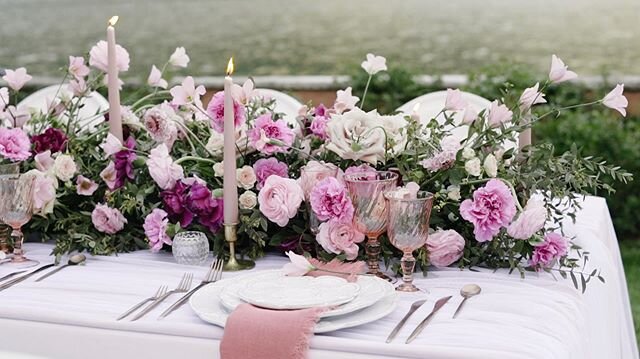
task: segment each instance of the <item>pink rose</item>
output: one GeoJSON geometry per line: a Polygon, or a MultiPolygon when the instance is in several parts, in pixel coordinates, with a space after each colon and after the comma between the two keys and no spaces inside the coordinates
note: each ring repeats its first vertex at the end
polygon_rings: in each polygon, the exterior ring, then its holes
{"type": "MultiPolygon", "coordinates": [[[[108,56],[107,41],[101,40],[91,48],[90,53],[89,65],[94,67],[106,73],[108,70],[108,56]]],[[[128,70],[130,61],[129,53],[120,45],[116,44],[116,66],[119,72],[123,72],[128,70]]]]}
{"type": "MultiPolygon", "coordinates": [[[[219,133],[224,133],[224,91],[219,91],[213,96],[208,105],[206,111],[211,119],[211,127],[219,133]]],[[[245,123],[245,107],[234,98],[233,100],[234,120],[234,125],[236,129],[245,123]]]]}
{"type": "Polygon", "coordinates": [[[149,169],[149,172],[151,176],[161,189],[165,190],[173,188],[177,181],[184,178],[183,168],[174,162],[169,154],[167,146],[165,144],[161,144],[150,151],[150,155],[146,163],[149,169]]]}
{"type": "Polygon", "coordinates": [[[338,254],[345,253],[348,260],[352,260],[357,257],[359,249],[357,243],[361,243],[365,238],[364,234],[356,230],[349,220],[346,222],[337,220],[330,220],[319,225],[319,232],[316,239],[321,246],[328,252],[338,254]]]}
{"type": "Polygon", "coordinates": [[[531,266],[541,266],[546,268],[550,267],[559,259],[568,253],[568,242],[564,237],[559,234],[554,232],[549,232],[545,237],[543,242],[534,246],[534,252],[529,262],[531,266]]]}
{"type": "Polygon", "coordinates": [[[253,166],[257,179],[258,183],[256,187],[259,191],[262,187],[266,179],[272,175],[276,175],[284,178],[288,178],[288,168],[287,164],[279,161],[275,158],[271,158],[263,159],[258,159],[253,166]]]}
{"type": "Polygon", "coordinates": [[[354,209],[345,187],[334,177],[327,177],[318,183],[311,192],[310,197],[310,203],[313,211],[320,221],[325,221],[335,219],[343,221],[349,221],[353,218],[354,209]]]}
{"type": "Polygon", "coordinates": [[[298,184],[295,180],[276,176],[270,176],[265,182],[263,187],[258,196],[259,209],[266,218],[282,227],[286,226],[290,219],[296,216],[298,209],[304,198],[304,193],[298,184]]]}
{"type": "Polygon", "coordinates": [[[293,143],[295,135],[292,129],[288,127],[287,123],[282,118],[273,122],[271,113],[260,115],[254,122],[254,127],[247,134],[251,144],[255,148],[259,151],[267,155],[270,155],[277,152],[287,152],[289,148],[293,143]]]}
{"type": "Polygon", "coordinates": [[[298,182],[304,193],[306,198],[308,198],[311,192],[318,182],[328,177],[335,177],[338,173],[338,168],[333,164],[315,161],[309,161],[305,166],[301,168],[300,177],[298,182]]]}
{"type": "Polygon", "coordinates": [[[521,214],[511,223],[507,229],[507,232],[512,238],[526,240],[530,238],[538,231],[543,228],[547,217],[547,211],[544,205],[541,201],[534,199],[530,199],[521,214]]]}
{"type": "Polygon", "coordinates": [[[0,155],[14,162],[25,160],[31,156],[30,148],[32,147],[29,138],[23,130],[19,128],[10,128],[0,127],[0,155]]]}
{"type": "Polygon", "coordinates": [[[499,232],[501,228],[506,226],[510,223],[516,212],[515,201],[509,188],[501,181],[497,179],[491,179],[485,186],[474,191],[473,196],[473,200],[469,199],[462,202],[460,206],[460,213],[463,218],[474,224],[474,232],[476,239],[480,242],[490,241],[499,232]]]}
{"type": "Polygon", "coordinates": [[[109,234],[114,234],[123,229],[125,224],[127,223],[127,220],[118,209],[112,208],[104,204],[97,204],[91,214],[92,223],[97,230],[109,234]]]}
{"type": "Polygon", "coordinates": [[[167,233],[168,222],[167,214],[164,210],[156,208],[151,213],[146,216],[143,226],[145,234],[149,240],[152,252],[158,252],[164,244],[172,245],[171,239],[167,233]]]}
{"type": "Polygon", "coordinates": [[[78,175],[76,179],[76,184],[77,194],[87,196],[91,196],[98,188],[98,184],[92,180],[83,176],[84,175],[78,175]]]}
{"type": "Polygon", "coordinates": [[[436,267],[446,267],[457,261],[462,257],[465,244],[465,240],[459,233],[454,230],[439,230],[434,233],[429,235],[426,244],[429,256],[429,262],[436,267]]]}

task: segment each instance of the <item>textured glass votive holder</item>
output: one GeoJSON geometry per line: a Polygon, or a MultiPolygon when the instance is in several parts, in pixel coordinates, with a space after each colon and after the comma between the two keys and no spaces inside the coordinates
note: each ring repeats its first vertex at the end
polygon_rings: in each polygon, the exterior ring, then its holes
{"type": "Polygon", "coordinates": [[[204,233],[196,231],[188,231],[182,232],[176,234],[173,239],[172,250],[173,255],[177,263],[188,265],[201,265],[207,260],[209,253],[209,248],[210,250],[208,239],[204,233]]]}

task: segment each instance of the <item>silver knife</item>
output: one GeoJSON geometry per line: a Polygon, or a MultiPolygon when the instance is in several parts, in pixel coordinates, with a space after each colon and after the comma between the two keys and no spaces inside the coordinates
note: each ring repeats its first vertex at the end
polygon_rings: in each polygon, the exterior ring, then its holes
{"type": "Polygon", "coordinates": [[[399,323],[396,326],[389,335],[387,339],[386,338],[386,343],[390,343],[395,337],[400,330],[404,325],[411,315],[418,309],[426,302],[426,298],[425,300],[422,300],[414,302],[409,310],[399,323]]]}
{"type": "Polygon", "coordinates": [[[28,270],[20,270],[22,271],[13,272],[6,275],[0,278],[0,282],[10,278],[16,275],[26,272],[28,270]]]}
{"type": "Polygon", "coordinates": [[[55,263],[51,263],[43,266],[31,272],[9,281],[0,285],[0,291],[8,288],[12,286],[25,280],[31,276],[48,268],[55,266],[55,263]]]}
{"type": "Polygon", "coordinates": [[[414,330],[408,338],[405,343],[408,344],[414,340],[422,331],[429,322],[432,317],[453,297],[449,296],[440,299],[437,301],[432,311],[414,330]]]}

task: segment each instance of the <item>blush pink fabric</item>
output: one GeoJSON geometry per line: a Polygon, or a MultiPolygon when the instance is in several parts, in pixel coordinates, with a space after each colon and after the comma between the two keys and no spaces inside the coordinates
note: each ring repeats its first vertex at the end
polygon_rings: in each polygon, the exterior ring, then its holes
{"type": "Polygon", "coordinates": [[[307,273],[308,276],[319,277],[319,276],[330,275],[343,278],[350,282],[356,282],[358,274],[363,274],[367,271],[367,267],[366,263],[361,261],[346,263],[341,261],[336,258],[329,262],[324,262],[310,257],[309,261],[312,265],[322,270],[315,270],[307,273]],[[333,273],[331,272],[341,272],[346,274],[333,273]],[[323,271],[325,270],[330,271],[330,272],[323,271]]]}
{"type": "Polygon", "coordinates": [[[220,347],[221,359],[302,359],[307,358],[310,338],[313,334],[313,328],[324,308],[314,308],[298,310],[272,310],[259,308],[246,303],[238,306],[228,317],[220,347]]]}

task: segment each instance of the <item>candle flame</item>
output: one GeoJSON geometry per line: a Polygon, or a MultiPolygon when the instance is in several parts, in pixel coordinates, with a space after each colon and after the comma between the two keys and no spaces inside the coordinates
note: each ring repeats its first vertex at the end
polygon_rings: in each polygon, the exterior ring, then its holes
{"type": "Polygon", "coordinates": [[[226,73],[227,75],[231,75],[234,71],[234,67],[233,58],[232,56],[229,61],[227,66],[226,73]]]}
{"type": "Polygon", "coordinates": [[[109,20],[108,22],[109,26],[115,26],[118,21],[119,17],[120,16],[112,16],[109,20]]]}

